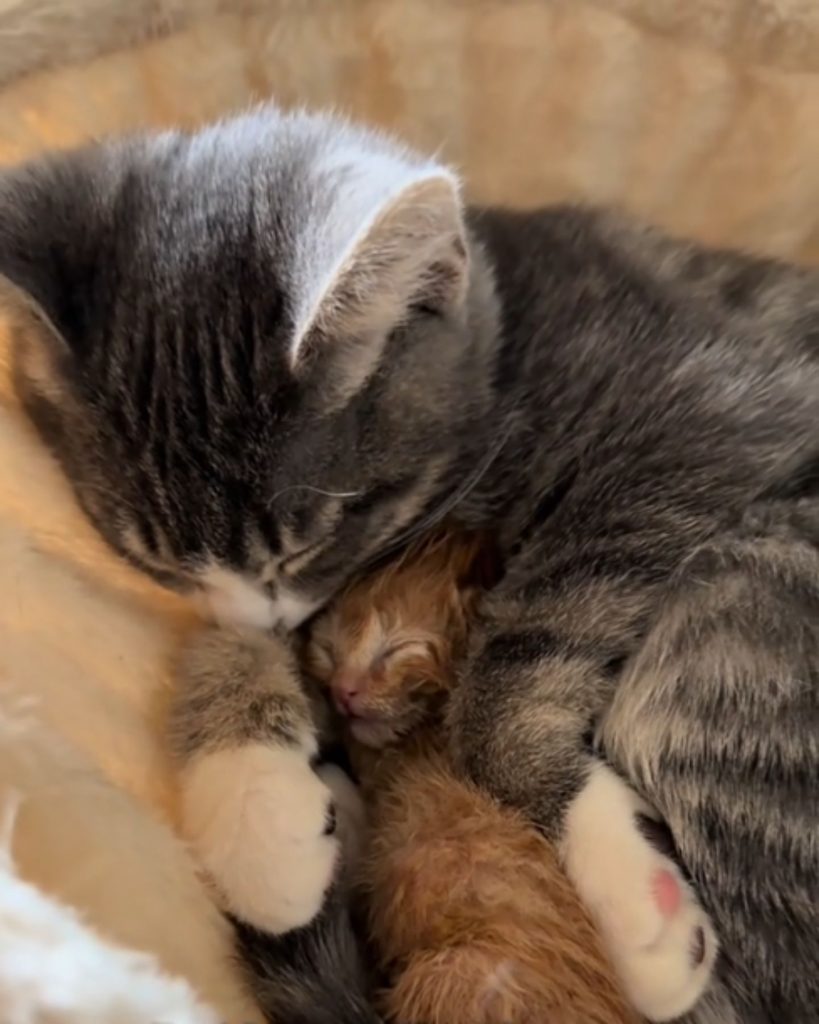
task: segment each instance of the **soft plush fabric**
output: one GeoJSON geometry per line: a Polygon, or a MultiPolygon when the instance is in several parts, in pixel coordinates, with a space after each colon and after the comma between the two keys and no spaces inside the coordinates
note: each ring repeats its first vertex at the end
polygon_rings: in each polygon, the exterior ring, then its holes
{"type": "MultiPolygon", "coordinates": [[[[132,980],[140,992],[152,971],[186,978],[226,1023],[257,1024],[260,1019],[241,986],[232,958],[231,932],[197,877],[189,854],[174,836],[175,800],[173,779],[162,744],[162,718],[169,687],[166,667],[170,646],[188,618],[173,602],[115,563],[81,518],[60,475],[12,407],[0,406],[0,568],[0,813],[9,802],[20,801],[11,841],[12,854],[22,877],[80,911],[91,927],[123,948],[153,953],[158,965],[148,970],[137,966],[132,980]]],[[[62,919],[59,906],[43,927],[30,900],[19,909],[0,871],[0,1019],[5,1024],[84,1022],[81,1002],[63,1014],[13,1017],[12,1009],[25,1004],[44,1009],[40,1002],[20,1003],[17,931],[31,930],[30,952],[49,945],[42,928],[62,919]]],[[[190,1021],[169,1003],[168,1013],[142,1017],[142,1024],[190,1021]]],[[[119,1024],[128,1019],[103,1002],[99,1020],[119,1024]]],[[[46,999],[51,991],[43,965],[41,989],[26,994],[26,1000],[46,999]]],[[[107,958],[92,933],[87,936],[88,956],[107,958]]],[[[131,961],[119,963],[120,988],[126,993],[131,961]]],[[[56,930],[52,941],[61,947],[63,931],[56,930]]],[[[56,956],[45,963],[56,969],[62,961],[56,956]]]]}
{"type": "MultiPolygon", "coordinates": [[[[0,860],[0,989],[4,1024],[26,1024],[48,1020],[68,1024],[139,1024],[167,1021],[176,1024],[217,1024],[216,1014],[204,1006],[186,982],[166,977],[152,957],[121,948],[102,938],[77,918],[76,912],[45,895],[40,889],[19,878],[5,849],[0,860]]],[[[10,825],[15,805],[12,800],[6,804],[10,825]]]]}
{"type": "MultiPolygon", "coordinates": [[[[82,0],[0,0],[0,46],[9,46],[36,22],[39,41],[6,66],[15,76],[31,66],[80,57],[156,32],[169,33],[145,45],[9,82],[0,94],[0,161],[8,162],[103,134],[148,126],[192,125],[270,97],[284,104],[330,105],[396,130],[420,145],[441,151],[462,169],[474,198],[520,205],[565,198],[619,203],[680,232],[804,260],[819,260],[819,19],[813,0],[478,0],[212,0],[93,0],[106,17],[92,41],[75,13],[82,0]]],[[[0,797],[22,796],[11,847],[22,878],[78,910],[101,937],[156,957],[155,970],[182,977],[230,1024],[257,1021],[230,957],[230,934],[177,838],[173,773],[164,752],[161,729],[170,689],[169,654],[193,613],[110,556],[82,519],[61,476],[24,422],[8,384],[7,333],[0,329],[0,797]]],[[[0,872],[0,1019],[11,1002],[6,957],[14,942],[4,917],[20,883],[0,872]]]]}

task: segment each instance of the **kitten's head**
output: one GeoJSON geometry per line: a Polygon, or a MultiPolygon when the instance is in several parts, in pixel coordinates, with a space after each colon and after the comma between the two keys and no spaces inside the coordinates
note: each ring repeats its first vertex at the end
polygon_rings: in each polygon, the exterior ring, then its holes
{"type": "Polygon", "coordinates": [[[264,111],[189,136],[175,133],[110,143],[8,172],[0,178],[0,271],[16,297],[15,376],[25,407],[66,471],[88,516],[117,551],[169,585],[201,591],[218,617],[260,626],[295,625],[325,601],[361,565],[425,514],[460,477],[451,467],[486,394],[480,325],[470,320],[467,292],[474,288],[456,181],[448,169],[403,150],[380,136],[325,118],[264,111]]]}
{"type": "Polygon", "coordinates": [[[489,568],[492,560],[487,537],[442,533],[405,553],[400,560],[350,586],[312,625],[306,652],[306,667],[310,674],[330,689],[337,710],[348,719],[353,737],[366,745],[380,747],[406,734],[442,703],[454,683],[454,661],[466,639],[469,615],[481,587],[490,581],[489,568]]]}

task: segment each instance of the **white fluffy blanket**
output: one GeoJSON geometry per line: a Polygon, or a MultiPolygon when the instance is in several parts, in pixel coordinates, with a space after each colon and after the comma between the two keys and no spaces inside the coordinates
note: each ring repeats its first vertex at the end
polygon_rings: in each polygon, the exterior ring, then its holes
{"type": "Polygon", "coordinates": [[[216,1014],[202,1005],[186,982],[169,978],[150,955],[133,953],[103,939],[72,910],[18,877],[10,850],[15,813],[18,805],[14,792],[5,795],[3,847],[0,851],[0,1010],[4,1024],[35,1024],[46,1021],[58,1021],[67,1024],[140,1024],[170,1022],[177,1024],[217,1024],[216,1014]]]}

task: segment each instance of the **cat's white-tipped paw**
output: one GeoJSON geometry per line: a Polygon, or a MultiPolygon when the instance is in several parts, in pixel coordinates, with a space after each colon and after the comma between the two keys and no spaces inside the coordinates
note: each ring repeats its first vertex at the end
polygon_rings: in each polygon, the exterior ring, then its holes
{"type": "Polygon", "coordinates": [[[597,766],[567,814],[564,853],[567,871],[596,922],[627,996],[640,1013],[653,1022],[667,1022],[691,1010],[708,987],[717,953],[717,941],[710,920],[674,862],[655,848],[640,830],[638,815],[652,816],[652,812],[636,794],[606,766],[597,766]]]}
{"type": "Polygon", "coordinates": [[[245,921],[267,932],[282,933],[307,924],[318,912],[335,873],[340,847],[336,834],[332,792],[311,767],[308,753],[303,748],[273,747],[257,743],[200,755],[187,766],[182,776],[182,822],[186,837],[223,896],[226,909],[245,921]]]}

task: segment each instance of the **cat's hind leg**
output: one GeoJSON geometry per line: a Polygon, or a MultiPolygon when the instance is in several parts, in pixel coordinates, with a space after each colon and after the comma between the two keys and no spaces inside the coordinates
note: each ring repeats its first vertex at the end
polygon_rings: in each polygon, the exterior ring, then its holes
{"type": "Polygon", "coordinates": [[[453,695],[452,724],[453,754],[457,765],[501,801],[521,808],[560,848],[566,868],[597,925],[627,995],[637,1010],[652,1021],[669,1021],[692,1009],[709,985],[717,946],[710,920],[672,857],[657,848],[644,831],[643,817],[652,811],[612,769],[595,757],[584,735],[608,704],[617,681],[610,665],[619,663],[618,652],[634,644],[635,628],[650,595],[625,583],[592,580],[592,586],[540,588],[536,604],[524,587],[519,592],[503,584],[484,605],[481,626],[464,670],[463,682],[453,695]]]}
{"type": "Polygon", "coordinates": [[[761,513],[741,537],[730,538],[701,550],[685,569],[683,580],[663,604],[643,646],[627,666],[600,733],[607,757],[637,786],[667,822],[680,855],[718,929],[722,952],[717,974],[746,1020],[769,1014],[780,1024],[801,1024],[815,1017],[819,1003],[819,586],[819,554],[810,520],[770,524],[761,513]]]}
{"type": "Polygon", "coordinates": [[[695,1005],[709,984],[717,952],[717,939],[706,912],[676,863],[653,839],[649,826],[655,816],[652,808],[606,764],[598,763],[591,768],[586,783],[567,811],[562,850],[566,870],[597,924],[626,993],[638,1009],[652,1021],[668,1021],[695,1005]]]}

